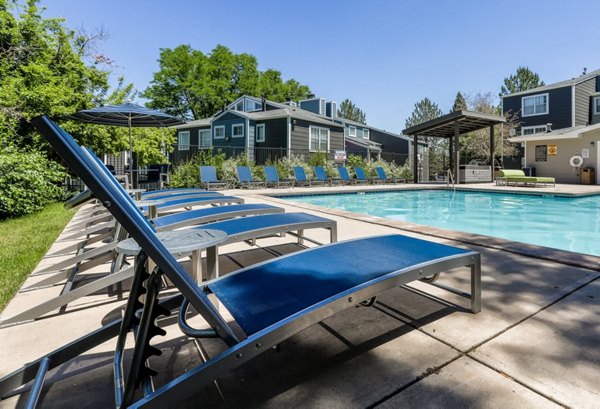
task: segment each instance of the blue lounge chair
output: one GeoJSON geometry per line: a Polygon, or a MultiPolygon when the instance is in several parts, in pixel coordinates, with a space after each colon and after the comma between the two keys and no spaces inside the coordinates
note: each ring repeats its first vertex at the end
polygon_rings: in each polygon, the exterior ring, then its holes
{"type": "Polygon", "coordinates": [[[471,289],[470,299],[472,313],[480,312],[480,256],[476,252],[399,235],[391,235],[352,240],[318,247],[248,267],[198,286],[169,253],[146,220],[105,176],[96,164],[83,154],[73,139],[45,117],[34,119],[34,124],[69,165],[104,203],[110,203],[109,209],[120,223],[127,228],[142,250],[137,257],[137,268],[123,316],[13,372],[0,379],[0,392],[3,396],[31,380],[30,402],[37,402],[47,371],[115,337],[117,341],[113,360],[116,407],[173,407],[182,402],[188,403],[203,387],[224,376],[274,346],[337,313],[372,299],[382,292],[439,272],[465,266],[470,267],[471,289]],[[155,346],[149,347],[151,338],[165,331],[156,326],[157,317],[166,315],[173,309],[179,309],[178,321],[181,331],[200,342],[205,338],[221,338],[228,347],[198,366],[190,368],[174,379],[154,388],[154,371],[147,366],[160,351],[155,346]],[[187,321],[187,310],[191,305],[208,323],[209,329],[194,329],[187,321]],[[167,277],[182,294],[159,298],[163,277],[167,277]],[[228,322],[211,301],[209,293],[230,312],[234,322],[228,322]],[[130,361],[125,362],[125,348],[130,331],[136,334],[130,361]],[[153,271],[145,271],[143,267],[148,256],[158,265],[153,271]],[[371,258],[378,254],[376,264],[371,258]]]}
{"type": "Polygon", "coordinates": [[[168,197],[185,196],[198,195],[196,196],[206,195],[213,196],[223,194],[218,192],[210,191],[198,188],[175,188],[171,189],[157,190],[145,192],[141,194],[143,200],[148,199],[161,198],[168,197]]]}
{"type": "Polygon", "coordinates": [[[355,174],[357,183],[362,183],[367,184],[372,182],[372,179],[369,179],[366,175],[363,168],[355,165],[354,170],[355,174]]]}
{"type": "Polygon", "coordinates": [[[338,178],[329,178],[325,170],[322,166],[315,166],[314,169],[315,176],[316,180],[323,181],[321,182],[326,183],[330,185],[342,183],[342,180],[338,178]]]}
{"type": "Polygon", "coordinates": [[[258,181],[253,179],[252,172],[248,166],[237,166],[238,185],[243,188],[264,187],[265,185],[265,181],[258,181]]]}
{"type": "Polygon", "coordinates": [[[378,180],[382,181],[384,183],[395,183],[393,184],[400,183],[406,183],[406,180],[402,178],[390,177],[387,176],[383,168],[379,166],[375,168],[377,174],[378,180]]]}
{"type": "Polygon", "coordinates": [[[345,167],[338,167],[337,169],[342,183],[347,184],[355,184],[356,180],[351,178],[348,171],[345,167]]]}
{"type": "Polygon", "coordinates": [[[295,181],[296,186],[303,186],[322,185],[324,182],[314,179],[309,179],[306,174],[304,167],[300,166],[296,166],[291,170],[293,170],[295,181]]]}
{"type": "Polygon", "coordinates": [[[274,166],[264,166],[265,178],[267,188],[268,187],[294,187],[294,179],[280,179],[277,170],[274,166]]]}
{"type": "Polygon", "coordinates": [[[200,172],[201,186],[205,187],[208,191],[212,188],[218,189],[221,188],[227,189],[229,186],[228,182],[218,179],[216,169],[214,166],[200,166],[200,172]]]}

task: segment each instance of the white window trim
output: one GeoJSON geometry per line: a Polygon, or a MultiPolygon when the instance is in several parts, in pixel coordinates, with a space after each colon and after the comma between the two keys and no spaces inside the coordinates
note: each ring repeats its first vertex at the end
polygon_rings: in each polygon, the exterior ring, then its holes
{"type": "Polygon", "coordinates": [[[266,131],[265,124],[257,124],[256,127],[256,142],[259,143],[264,143],[266,139],[266,131]],[[259,139],[259,129],[262,129],[262,138],[259,139]]]}
{"type": "Polygon", "coordinates": [[[232,138],[243,138],[244,136],[244,124],[233,124],[232,127],[232,138]],[[236,128],[240,128],[241,126],[241,135],[235,135],[234,129],[235,130],[236,128]]]}
{"type": "Polygon", "coordinates": [[[369,140],[370,138],[370,130],[365,128],[363,130],[363,139],[365,139],[369,140]],[[366,132],[366,137],[365,135],[366,132]]]}
{"type": "Polygon", "coordinates": [[[212,137],[210,129],[199,129],[198,132],[198,146],[202,148],[212,147],[212,137]],[[203,145],[202,142],[201,132],[208,132],[208,134],[210,138],[210,144],[208,145],[203,145]]]}
{"type": "Polygon", "coordinates": [[[523,117],[527,117],[543,115],[547,115],[549,112],[549,107],[550,103],[549,100],[549,96],[548,92],[543,94],[538,94],[526,96],[521,97],[521,116],[523,117]],[[527,115],[525,114],[524,105],[524,100],[530,98],[540,97],[545,95],[546,99],[546,108],[545,112],[535,113],[527,115]]]}
{"type": "Polygon", "coordinates": [[[181,151],[186,151],[190,150],[190,131],[180,131],[178,134],[178,150],[181,151]],[[187,137],[187,144],[182,143],[182,138],[183,136],[187,137]]]}
{"type": "Polygon", "coordinates": [[[223,125],[219,125],[221,126],[214,126],[213,129],[213,138],[216,139],[221,139],[219,140],[225,139],[225,126],[223,125]],[[222,129],[223,131],[223,136],[221,137],[217,136],[217,129],[222,129]]]}
{"type": "Polygon", "coordinates": [[[521,127],[521,135],[524,136],[528,136],[526,135],[525,134],[525,130],[540,128],[543,128],[543,131],[538,132],[534,132],[533,134],[528,134],[531,136],[535,135],[535,134],[542,133],[546,132],[547,128],[546,125],[535,125],[537,126],[533,126],[521,127]]]}
{"type": "Polygon", "coordinates": [[[600,115],[600,103],[599,105],[600,100],[600,96],[598,96],[593,98],[593,102],[594,106],[593,111],[594,115],[600,115]]]}
{"type": "Polygon", "coordinates": [[[348,129],[348,135],[352,137],[356,137],[357,129],[355,126],[349,126],[348,129]]]}
{"type": "Polygon", "coordinates": [[[309,151],[312,152],[323,152],[318,149],[318,146],[316,150],[315,148],[311,147],[312,137],[312,129],[316,129],[327,132],[327,150],[325,151],[329,152],[330,148],[330,129],[328,128],[309,125],[309,151]]]}

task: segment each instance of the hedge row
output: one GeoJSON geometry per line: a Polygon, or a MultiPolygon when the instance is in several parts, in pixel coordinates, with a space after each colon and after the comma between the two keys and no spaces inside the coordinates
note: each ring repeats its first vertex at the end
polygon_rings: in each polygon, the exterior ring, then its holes
{"type": "MultiPolygon", "coordinates": [[[[194,158],[180,164],[173,169],[170,180],[172,187],[198,187],[200,183],[200,166],[214,166],[217,171],[217,177],[222,180],[237,180],[236,166],[249,166],[255,179],[264,180],[264,170],[262,165],[258,166],[250,163],[245,155],[226,158],[225,154],[221,152],[214,153],[209,150],[199,152],[194,158]]],[[[315,154],[306,161],[302,155],[292,155],[280,158],[275,161],[270,161],[266,164],[275,166],[281,179],[293,177],[293,166],[303,166],[308,176],[313,176],[313,166],[323,166],[329,177],[337,177],[337,166],[332,160],[327,160],[325,154],[315,154]]],[[[349,155],[346,165],[353,177],[353,166],[362,166],[368,177],[375,177],[375,167],[381,166],[388,176],[411,180],[411,172],[407,164],[401,167],[392,162],[381,160],[367,162],[365,158],[357,155],[349,155]]]]}

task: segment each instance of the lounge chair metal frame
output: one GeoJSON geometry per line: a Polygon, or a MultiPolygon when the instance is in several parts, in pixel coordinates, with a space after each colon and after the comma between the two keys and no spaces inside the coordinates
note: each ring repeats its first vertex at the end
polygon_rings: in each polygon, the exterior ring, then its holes
{"type": "Polygon", "coordinates": [[[265,178],[265,183],[266,187],[273,187],[277,188],[290,187],[294,187],[294,179],[287,179],[289,178],[280,179],[277,170],[274,166],[264,166],[265,178]]]}
{"type": "Polygon", "coordinates": [[[229,182],[222,180],[217,179],[216,168],[213,166],[200,166],[200,180],[201,186],[204,186],[207,190],[211,191],[211,188],[217,189],[221,188],[228,189],[229,187],[229,182]]]}
{"type": "MultiPolygon", "coordinates": [[[[471,285],[471,311],[476,314],[481,308],[481,284],[480,255],[475,252],[396,235],[359,239],[318,247],[245,268],[199,287],[166,250],[142,215],[125,200],[93,163],[80,154],[78,147],[71,137],[45,117],[34,118],[34,124],[69,165],[98,196],[141,247],[131,291],[123,319],[115,321],[51,353],[0,379],[0,396],[29,381],[33,381],[28,402],[29,408],[36,405],[47,371],[119,334],[113,362],[116,407],[158,408],[175,406],[176,402],[193,396],[200,388],[303,330],[345,309],[356,306],[386,290],[450,269],[466,266],[470,267],[471,285]],[[226,286],[247,281],[251,288],[263,288],[253,280],[260,279],[270,283],[285,265],[299,266],[309,260],[323,260],[329,256],[366,247],[372,252],[376,247],[385,255],[385,271],[379,266],[364,277],[356,271],[352,276],[358,281],[346,282],[348,277],[335,263],[330,267],[344,277],[339,284],[345,287],[332,291],[329,297],[319,291],[315,300],[302,298],[297,302],[308,303],[306,308],[292,303],[294,310],[287,312],[278,308],[266,312],[280,314],[275,318],[265,315],[253,316],[255,328],[246,332],[245,336],[236,333],[220,314],[208,297],[210,292],[225,295],[227,309],[234,300],[241,306],[251,299],[227,298],[226,286]],[[165,332],[155,324],[159,317],[180,306],[179,324],[183,332],[195,338],[221,338],[229,348],[156,389],[152,385],[153,370],[146,366],[148,361],[161,352],[148,344],[152,338],[165,332]],[[206,321],[211,329],[197,330],[189,327],[185,319],[186,309],[191,305],[206,321]],[[160,282],[163,275],[167,276],[180,291],[182,295],[159,300],[160,282]],[[135,344],[127,372],[123,356],[128,332],[135,333],[135,344]],[[402,259],[402,255],[411,256],[410,246],[415,249],[424,246],[419,256],[426,257],[420,262],[402,259]],[[143,268],[147,256],[158,265],[152,272],[146,272],[143,268]],[[134,395],[139,388],[143,391],[143,397],[134,402],[134,395]]],[[[242,320],[242,328],[248,328],[253,322],[242,320]]],[[[277,292],[269,295],[280,301],[281,296],[277,292]]],[[[237,322],[242,317],[232,313],[237,322]]],[[[287,284],[282,277],[280,284],[287,284]]],[[[313,288],[313,282],[305,283],[313,288]]]]}

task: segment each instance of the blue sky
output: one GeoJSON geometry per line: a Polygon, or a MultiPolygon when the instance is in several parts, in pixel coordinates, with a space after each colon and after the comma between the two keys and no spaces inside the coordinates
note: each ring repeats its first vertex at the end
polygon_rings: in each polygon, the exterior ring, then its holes
{"type": "Polygon", "coordinates": [[[600,68],[600,31],[598,24],[600,4],[597,0],[545,1],[389,0],[338,1],[288,0],[267,1],[135,0],[43,0],[40,4],[46,7],[45,16],[64,17],[71,28],[84,27],[90,31],[102,26],[110,33],[101,50],[119,66],[114,70],[141,91],[148,86],[158,66],[159,49],[185,44],[207,53],[220,43],[237,53],[247,52],[257,57],[260,69],[274,68],[281,71],[284,79],[293,78],[310,86],[315,95],[339,102],[348,97],[365,112],[369,125],[397,132],[401,131],[416,102],[427,96],[445,111],[449,110],[458,91],[468,94],[491,91],[496,96],[505,77],[515,72],[519,65],[527,66],[539,74],[547,84],[580,75],[584,66],[591,70],[600,68]]]}

